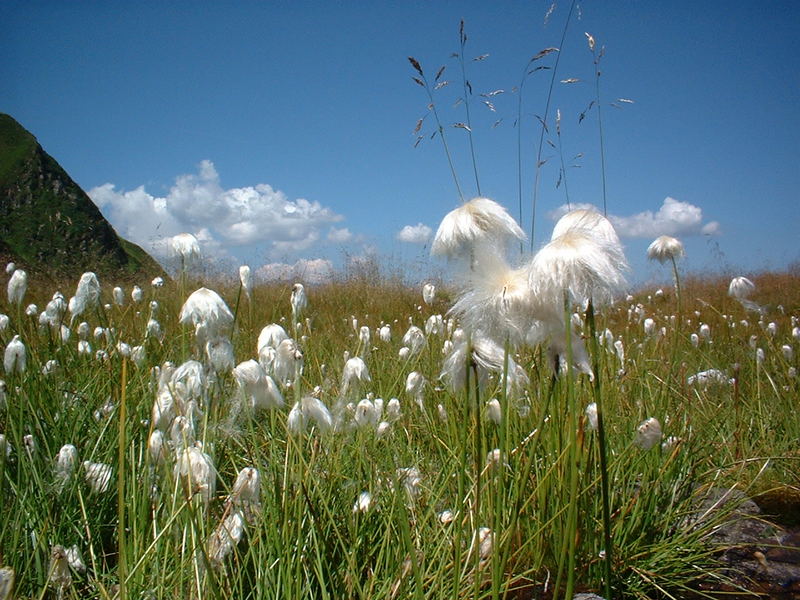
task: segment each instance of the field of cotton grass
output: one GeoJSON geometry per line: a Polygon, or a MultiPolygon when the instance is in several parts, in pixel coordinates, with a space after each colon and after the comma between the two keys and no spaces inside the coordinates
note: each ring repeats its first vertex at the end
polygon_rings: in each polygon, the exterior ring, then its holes
{"type": "MultiPolygon", "coordinates": [[[[648,253],[665,264],[665,287],[630,295],[624,288],[624,255],[609,221],[590,211],[569,212],[556,226],[551,242],[519,267],[509,266],[504,249],[524,235],[505,209],[488,199],[475,199],[450,212],[443,221],[432,249],[451,258],[453,280],[413,288],[358,280],[318,286],[253,285],[248,267],[242,267],[239,287],[196,281],[187,273],[122,289],[89,273],[60,290],[29,284],[23,270],[7,267],[8,296],[0,302],[0,341],[5,363],[0,402],[0,598],[501,598],[567,597],[589,589],[608,597],[680,597],[700,579],[722,581],[709,537],[727,511],[698,509],[710,489],[736,489],[752,495],[776,489],[797,491],[800,424],[797,408],[798,285],[790,275],[708,282],[680,281],[681,242],[659,238],[648,253]]],[[[195,250],[190,238],[175,244],[188,260],[195,250]]]]}

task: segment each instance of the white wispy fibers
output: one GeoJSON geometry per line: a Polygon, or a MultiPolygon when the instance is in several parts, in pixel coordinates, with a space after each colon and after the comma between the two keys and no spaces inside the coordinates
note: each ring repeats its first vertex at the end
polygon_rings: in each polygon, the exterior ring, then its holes
{"type": "Polygon", "coordinates": [[[278,383],[283,386],[290,386],[293,382],[302,372],[304,362],[302,352],[295,341],[291,337],[281,341],[276,349],[275,358],[273,362],[273,374],[278,383]]]}
{"type": "Polygon", "coordinates": [[[148,439],[148,451],[152,461],[157,465],[163,463],[167,456],[168,452],[166,441],[163,432],[159,429],[154,429],[148,439]]]}
{"type": "Polygon", "coordinates": [[[502,410],[501,406],[499,402],[496,398],[492,398],[486,405],[486,411],[488,419],[497,425],[500,425],[502,421],[502,410]]]}
{"type": "Polygon", "coordinates": [[[216,472],[213,461],[210,456],[197,446],[192,446],[184,449],[178,453],[174,469],[174,476],[182,482],[184,490],[189,497],[199,494],[206,508],[216,490],[216,472]]]}
{"type": "Polygon", "coordinates": [[[92,310],[99,305],[101,290],[99,281],[95,273],[91,272],[84,272],[79,280],[74,297],[70,298],[68,306],[73,319],[87,311],[92,310]]]}
{"type": "Polygon", "coordinates": [[[587,421],[587,429],[590,431],[596,431],[598,428],[598,414],[597,405],[594,401],[587,406],[585,410],[585,414],[587,421]]]}
{"type": "Polygon", "coordinates": [[[547,307],[563,319],[565,293],[570,303],[583,303],[591,299],[596,306],[612,302],[614,298],[626,285],[624,274],[628,266],[619,243],[588,229],[571,228],[547,244],[537,252],[528,266],[529,284],[538,303],[547,307]]]}
{"type": "Polygon", "coordinates": [[[198,241],[196,237],[189,233],[179,233],[171,238],[170,245],[172,252],[185,263],[200,257],[200,249],[198,241]]]}
{"type": "Polygon", "coordinates": [[[593,235],[605,240],[618,247],[620,254],[622,251],[620,241],[618,236],[613,226],[609,220],[598,212],[592,209],[576,209],[567,213],[560,218],[556,224],[551,235],[551,240],[556,239],[570,230],[577,229],[582,229],[588,231],[593,235]]]}
{"type": "Polygon", "coordinates": [[[26,370],[26,347],[17,333],[8,344],[5,349],[3,362],[5,373],[9,375],[16,373],[23,374],[26,370]]]}
{"type": "Polygon", "coordinates": [[[652,336],[655,332],[656,327],[654,319],[650,318],[646,318],[643,323],[643,328],[645,336],[652,336]]]}
{"type": "Polygon", "coordinates": [[[164,333],[159,322],[153,318],[149,318],[147,324],[146,323],[145,337],[157,340],[162,343],[164,338],[164,333]]]}
{"type": "Polygon", "coordinates": [[[8,301],[10,305],[21,305],[28,287],[27,274],[24,270],[18,269],[12,273],[7,285],[7,291],[8,301]]]}
{"type": "Polygon", "coordinates": [[[152,423],[155,428],[166,431],[175,417],[179,414],[185,414],[188,406],[191,401],[203,402],[205,398],[206,378],[202,365],[198,361],[191,360],[184,363],[176,369],[172,364],[166,363],[159,369],[155,370],[158,380],[156,396],[152,411],[152,423]]]}
{"type": "Polygon", "coordinates": [[[216,373],[226,373],[231,371],[236,365],[233,346],[230,340],[224,336],[217,336],[208,340],[205,345],[206,357],[211,368],[216,373]]]}
{"type": "Polygon", "coordinates": [[[353,417],[355,423],[358,427],[375,426],[379,423],[382,415],[382,401],[374,401],[369,398],[364,398],[357,403],[354,410],[353,417]]]}
{"type": "Polygon", "coordinates": [[[86,569],[86,566],[83,560],[80,550],[77,545],[74,545],[66,549],[66,555],[68,563],[73,570],[80,573],[85,573],[86,569]]]}
{"type": "Polygon", "coordinates": [[[182,414],[174,418],[170,426],[169,439],[173,448],[177,451],[194,445],[195,441],[195,430],[193,422],[182,414]]]}
{"type": "Polygon", "coordinates": [[[10,442],[4,434],[0,434],[0,459],[3,458],[8,459],[11,455],[13,451],[13,448],[10,442]]]}
{"type": "Polygon", "coordinates": [[[371,378],[366,364],[362,358],[358,357],[352,357],[346,361],[343,371],[340,392],[341,398],[349,398],[357,396],[361,391],[364,384],[371,382],[371,378]]]}
{"type": "Polygon", "coordinates": [[[237,365],[233,371],[234,378],[241,392],[251,408],[255,410],[264,409],[281,408],[284,404],[283,396],[274,381],[257,361],[251,359],[237,365]]]}
{"type": "Polygon", "coordinates": [[[295,283],[292,288],[290,300],[292,310],[293,322],[297,323],[302,313],[308,307],[308,302],[304,287],[301,283],[295,283]]]}
{"type": "Polygon", "coordinates": [[[4,380],[0,379],[0,411],[7,409],[7,388],[6,384],[4,380]]]}
{"type": "Polygon", "coordinates": [[[390,325],[384,324],[379,328],[378,333],[379,338],[382,342],[386,343],[390,343],[392,338],[390,325]]]}
{"type": "Polygon", "coordinates": [[[163,287],[165,282],[164,281],[163,277],[159,276],[157,276],[151,281],[151,285],[155,288],[159,288],[163,287]]]}
{"type": "Polygon", "coordinates": [[[408,374],[406,381],[405,390],[407,394],[413,397],[420,409],[424,409],[424,392],[426,380],[422,373],[417,371],[413,371],[408,374]]]}
{"type": "Polygon", "coordinates": [[[9,317],[5,314],[0,314],[0,333],[7,331],[9,326],[10,321],[9,317]]]}
{"type": "Polygon", "coordinates": [[[466,274],[466,278],[454,304],[447,314],[451,320],[455,317],[466,330],[472,332],[481,331],[484,335],[504,343],[508,339],[514,346],[522,342],[531,323],[533,294],[529,282],[529,274],[527,269],[512,269],[499,255],[486,255],[483,260],[480,269],[473,270],[466,274]]]}
{"type": "Polygon", "coordinates": [[[353,506],[352,511],[354,513],[364,513],[368,512],[372,504],[372,495],[367,491],[362,491],[359,495],[356,501],[353,506]]]}
{"type": "Polygon", "coordinates": [[[229,497],[227,503],[236,508],[245,509],[245,514],[251,511],[256,512],[260,510],[260,502],[261,480],[259,471],[253,467],[244,467],[239,472],[233,486],[229,497]]]}
{"type": "Polygon", "coordinates": [[[121,307],[124,306],[125,300],[125,295],[123,289],[118,286],[113,288],[112,293],[113,300],[116,305],[121,307]]]}
{"type": "Polygon", "coordinates": [[[662,435],[661,425],[657,419],[650,417],[637,426],[634,442],[635,445],[644,450],[648,450],[660,443],[662,435]]]}
{"type": "Polygon", "coordinates": [[[426,321],[425,328],[425,334],[429,336],[434,335],[442,335],[444,332],[444,321],[442,315],[438,314],[429,316],[426,321]]]}
{"type": "Polygon", "coordinates": [[[26,316],[31,317],[36,317],[38,314],[38,306],[35,304],[31,303],[26,307],[25,312],[26,316]]]}
{"type": "Polygon", "coordinates": [[[15,571],[10,567],[7,566],[0,568],[0,600],[10,600],[15,581],[15,571]]]}
{"type": "Polygon", "coordinates": [[[333,426],[333,419],[331,413],[321,400],[313,396],[304,396],[299,402],[295,403],[288,416],[287,421],[287,429],[293,433],[302,433],[308,425],[309,421],[313,422],[319,430],[324,432],[330,430],[333,426]]]}
{"type": "Polygon", "coordinates": [[[239,543],[243,537],[245,521],[244,517],[241,512],[237,511],[226,516],[210,536],[206,545],[208,558],[213,569],[219,569],[223,564],[225,560],[239,543]]]}
{"type": "Polygon", "coordinates": [[[63,591],[71,585],[72,581],[72,577],[66,551],[64,547],[60,545],[55,545],[51,548],[48,572],[48,586],[58,589],[59,598],[63,595],[63,591]]]}
{"type": "Polygon", "coordinates": [[[78,354],[83,355],[90,356],[93,351],[91,344],[88,340],[79,340],[77,348],[78,354]]]}
{"type": "Polygon", "coordinates": [[[27,434],[23,436],[23,447],[29,457],[33,457],[37,454],[38,446],[36,440],[32,434],[27,434]]]}
{"type": "Polygon", "coordinates": [[[257,342],[257,352],[260,353],[263,347],[268,346],[276,349],[281,342],[289,337],[286,331],[280,324],[273,323],[264,327],[259,334],[257,342]]]}
{"type": "Polygon", "coordinates": [[[360,327],[358,336],[359,342],[359,352],[360,356],[364,357],[368,355],[370,351],[371,347],[370,348],[371,333],[370,328],[365,325],[360,327]]]}
{"type": "Polygon", "coordinates": [[[131,292],[131,297],[133,302],[137,304],[141,302],[143,299],[144,294],[142,289],[138,285],[134,285],[134,286],[131,292]]]}
{"type": "Polygon", "coordinates": [[[474,198],[448,213],[441,221],[432,245],[431,253],[438,256],[470,258],[485,251],[496,252],[504,250],[507,243],[514,239],[523,240],[527,237],[517,223],[500,204],[487,198],[474,198]]]}
{"type": "Polygon", "coordinates": [[[190,294],[180,311],[179,320],[181,324],[194,326],[197,333],[199,327],[205,333],[206,338],[202,342],[209,338],[228,333],[234,322],[234,316],[222,298],[214,291],[203,287],[190,294]]]}
{"type": "Polygon", "coordinates": [[[401,416],[401,406],[399,400],[396,398],[391,398],[388,402],[386,406],[386,417],[388,421],[394,421],[398,420],[401,416]]]}
{"type": "Polygon", "coordinates": [[[696,385],[700,387],[705,388],[713,384],[731,385],[734,383],[734,379],[727,376],[723,371],[716,369],[710,369],[708,370],[699,372],[687,378],[687,385],[691,386],[696,385]]]}
{"type": "Polygon", "coordinates": [[[5,269],[7,275],[11,275],[16,269],[16,264],[13,262],[8,262],[5,269]]]}
{"type": "Polygon", "coordinates": [[[403,485],[408,495],[411,500],[416,499],[419,495],[421,491],[421,485],[422,481],[421,472],[415,467],[404,467],[396,469],[396,474],[397,482],[403,485]]]}
{"type": "Polygon", "coordinates": [[[170,373],[169,388],[184,408],[192,400],[204,403],[208,383],[202,364],[194,360],[188,360],[172,371],[170,373]]]}
{"type": "Polygon", "coordinates": [[[529,379],[523,368],[515,362],[513,358],[506,353],[505,349],[490,338],[476,335],[470,343],[466,341],[460,341],[453,346],[453,351],[444,359],[440,379],[447,384],[452,391],[457,394],[465,390],[467,370],[472,361],[477,366],[479,387],[484,390],[492,373],[501,379],[507,360],[507,374],[506,391],[509,397],[517,397],[528,384],[529,379]],[[471,348],[471,361],[467,355],[468,348],[471,348]]]}
{"type": "Polygon", "coordinates": [[[63,489],[74,473],[78,460],[78,452],[74,445],[70,444],[65,444],[60,449],[55,458],[54,475],[57,487],[59,490],[63,489]]]}
{"type": "Polygon", "coordinates": [[[105,493],[108,489],[112,473],[112,467],[108,464],[88,461],[84,461],[82,464],[84,471],[84,480],[95,493],[105,493]]]}
{"type": "Polygon", "coordinates": [[[728,290],[728,295],[738,300],[748,299],[755,291],[756,287],[754,283],[749,279],[740,275],[739,277],[734,277],[730,282],[728,290]]]}
{"type": "Polygon", "coordinates": [[[418,354],[424,348],[426,341],[425,334],[420,328],[415,325],[410,325],[402,340],[403,345],[409,349],[412,356],[418,354]]]}
{"type": "Polygon", "coordinates": [[[247,265],[241,265],[239,268],[239,276],[241,285],[244,292],[248,299],[251,299],[253,288],[253,280],[250,267],[247,265]]]}
{"type": "Polygon", "coordinates": [[[654,240],[649,246],[647,250],[647,257],[651,260],[657,260],[661,263],[668,261],[674,261],[684,256],[685,253],[683,245],[678,239],[670,236],[663,235],[654,240]]]}
{"type": "Polygon", "coordinates": [[[425,283],[422,289],[422,293],[423,301],[428,305],[432,304],[435,298],[436,288],[433,284],[429,283],[425,283]]]}

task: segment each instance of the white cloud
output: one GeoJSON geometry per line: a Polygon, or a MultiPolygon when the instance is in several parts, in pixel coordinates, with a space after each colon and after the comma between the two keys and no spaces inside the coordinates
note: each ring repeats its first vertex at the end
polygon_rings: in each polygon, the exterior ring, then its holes
{"type": "Polygon", "coordinates": [[[419,223],[416,225],[405,225],[396,235],[396,239],[403,242],[418,244],[424,244],[429,240],[432,234],[432,230],[429,226],[419,223]]]}
{"type": "Polygon", "coordinates": [[[318,241],[324,228],[342,220],[342,216],[316,202],[300,198],[291,200],[282,192],[266,184],[238,188],[224,189],[220,184],[219,176],[212,162],[205,159],[199,166],[198,174],[180,175],[165,197],[157,197],[146,192],[143,186],[131,191],[118,191],[113,184],[108,183],[90,190],[89,195],[121,235],[158,254],[162,254],[165,249],[164,238],[183,232],[195,233],[205,252],[225,246],[245,246],[259,243],[268,245],[269,250],[275,252],[295,252],[306,249],[318,241]]]}
{"type": "MultiPolygon", "coordinates": [[[[714,235],[720,233],[720,224],[715,221],[703,222],[703,213],[700,207],[667,196],[658,211],[654,212],[649,210],[629,216],[608,215],[620,237],[635,238],[653,238],[663,235],[680,236],[703,235],[714,235]]],[[[569,210],[566,204],[547,214],[554,220],[559,218],[569,210]]],[[[588,204],[572,204],[570,208],[591,208],[598,210],[595,206],[588,204]]]]}
{"type": "Polygon", "coordinates": [[[255,271],[256,277],[266,281],[300,281],[310,284],[324,283],[330,281],[333,277],[334,272],[333,265],[330,260],[318,258],[319,259],[300,259],[293,264],[281,263],[271,263],[263,265],[255,271]]]}
{"type": "Polygon", "coordinates": [[[354,238],[352,234],[348,228],[338,228],[332,227],[329,232],[327,237],[328,241],[335,243],[345,243],[350,241],[354,238]]]}

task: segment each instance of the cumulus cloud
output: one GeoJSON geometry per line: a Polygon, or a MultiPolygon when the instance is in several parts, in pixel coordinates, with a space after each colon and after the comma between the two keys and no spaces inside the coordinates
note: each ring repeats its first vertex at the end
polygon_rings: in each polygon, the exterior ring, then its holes
{"type": "Polygon", "coordinates": [[[265,281],[282,281],[286,282],[301,281],[310,284],[326,283],[333,278],[334,270],[331,260],[317,258],[319,259],[301,259],[292,264],[278,262],[266,264],[258,268],[255,273],[256,277],[265,281]]]}
{"type": "MultiPolygon", "coordinates": [[[[637,238],[652,238],[664,235],[676,236],[707,235],[714,235],[720,233],[720,224],[716,221],[704,222],[703,214],[701,208],[690,203],[677,200],[667,196],[659,209],[655,212],[648,210],[629,216],[608,215],[620,237],[637,238]]],[[[563,205],[548,214],[554,220],[559,218],[569,210],[568,205],[563,205]]],[[[598,210],[593,204],[572,204],[570,208],[590,208],[598,210]]]]}
{"type": "Polygon", "coordinates": [[[338,243],[345,243],[350,241],[354,238],[352,234],[348,228],[340,228],[332,227],[329,232],[327,238],[329,242],[338,243]]]}
{"type": "Polygon", "coordinates": [[[131,191],[117,190],[111,182],[94,188],[87,193],[122,236],[162,256],[167,246],[165,239],[182,232],[194,233],[207,253],[225,246],[232,247],[265,243],[272,252],[295,252],[309,248],[320,239],[322,230],[334,223],[341,221],[343,217],[316,202],[300,198],[291,201],[284,193],[267,184],[227,189],[221,186],[219,176],[212,162],[207,160],[201,162],[197,174],[180,175],[165,197],[158,197],[146,192],[143,186],[131,191]]]}
{"type": "Polygon", "coordinates": [[[432,234],[432,230],[429,226],[419,223],[416,225],[405,225],[396,235],[396,239],[403,242],[418,244],[423,244],[429,241],[432,234]]]}

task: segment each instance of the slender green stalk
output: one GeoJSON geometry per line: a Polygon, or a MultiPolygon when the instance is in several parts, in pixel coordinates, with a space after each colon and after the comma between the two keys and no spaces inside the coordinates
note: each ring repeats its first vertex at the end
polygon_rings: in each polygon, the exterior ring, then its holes
{"type": "Polygon", "coordinates": [[[593,390],[597,413],[598,442],[600,459],[603,527],[604,531],[604,548],[605,554],[604,563],[605,567],[604,592],[606,600],[612,600],[613,548],[607,456],[606,436],[604,420],[604,406],[602,388],[602,374],[599,361],[600,352],[598,344],[593,301],[590,301],[587,308],[586,316],[592,348],[594,380],[593,390]]]}
{"type": "Polygon", "coordinates": [[[126,471],[125,456],[127,449],[126,435],[127,431],[127,361],[124,357],[122,362],[120,399],[119,403],[118,428],[118,463],[117,486],[117,518],[118,554],[119,558],[118,567],[119,595],[120,600],[127,600],[127,554],[125,509],[127,504],[126,495],[126,471]]]}

